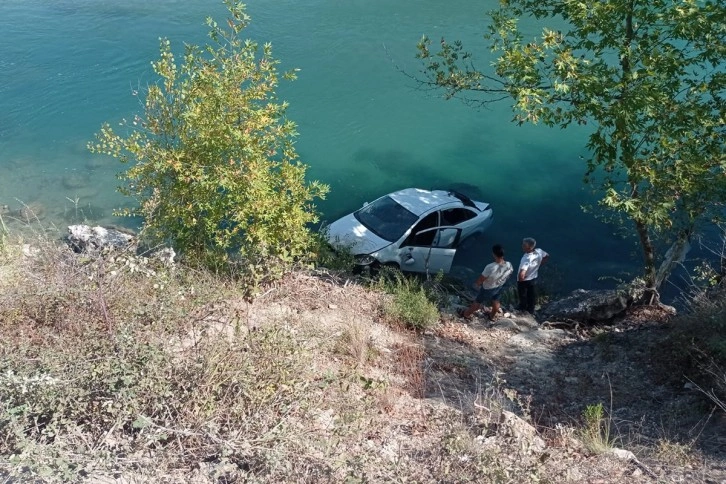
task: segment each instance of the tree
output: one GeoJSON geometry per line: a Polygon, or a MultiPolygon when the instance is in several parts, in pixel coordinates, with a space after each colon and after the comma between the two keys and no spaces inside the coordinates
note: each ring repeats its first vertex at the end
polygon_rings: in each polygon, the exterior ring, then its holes
{"type": "Polygon", "coordinates": [[[498,56],[490,73],[476,68],[473,55],[465,51],[461,42],[448,43],[443,39],[435,52],[426,36],[419,44],[419,56],[425,64],[423,83],[444,89],[448,98],[478,93],[477,101],[485,103],[505,97],[513,99],[514,121],[537,123],[565,128],[573,123],[593,126],[586,145],[591,155],[585,169],[585,181],[603,192],[599,204],[633,223],[643,252],[646,294],[650,303],[658,300],[657,290],[674,265],[688,251],[688,239],[704,221],[720,215],[722,203],[726,201],[725,104],[726,7],[719,1],[683,0],[597,0],[589,2],[566,0],[501,0],[499,9],[490,13],[492,21],[485,36],[498,56]],[[526,39],[517,26],[520,18],[559,25],[559,29],[545,27],[537,38],[526,39]],[[667,240],[673,244],[667,254],[660,256],[658,240],[667,240]]]}
{"type": "MultiPolygon", "coordinates": [[[[147,87],[144,115],[135,117],[131,123],[122,122],[126,132],[121,135],[105,123],[88,149],[134,164],[119,176],[125,182],[119,191],[138,200],[138,207],[123,211],[124,215],[143,216],[143,231],[153,238],[170,243],[191,258],[213,264],[225,264],[231,252],[238,252],[247,263],[245,267],[257,271],[275,266],[274,262],[290,262],[307,255],[313,239],[307,225],[317,220],[313,199],[324,196],[328,188],[319,182],[305,182],[306,165],[300,162],[294,148],[295,124],[285,118],[287,103],[278,101],[274,93],[278,83],[277,60],[273,58],[270,44],[265,44],[260,51],[258,44],[239,36],[250,20],[238,0],[224,0],[231,15],[223,27],[208,17],[210,44],[203,47],[186,44],[181,66],[177,66],[170,42],[162,38],[159,59],[151,64],[160,81],[147,87]]],[[[292,72],[283,76],[293,80],[292,72]]]]}

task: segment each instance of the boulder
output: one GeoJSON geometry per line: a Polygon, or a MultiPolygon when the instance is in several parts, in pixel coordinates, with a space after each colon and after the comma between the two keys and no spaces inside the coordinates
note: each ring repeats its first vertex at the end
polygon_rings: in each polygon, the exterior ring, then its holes
{"type": "Polygon", "coordinates": [[[499,422],[500,430],[503,435],[515,438],[518,442],[527,444],[527,447],[538,452],[542,452],[547,446],[545,442],[539,435],[535,427],[530,424],[513,413],[502,409],[499,422]]]}
{"type": "Polygon", "coordinates": [[[590,290],[578,289],[572,292],[569,296],[551,303],[544,307],[541,312],[542,318],[555,321],[572,320],[586,323],[606,321],[622,313],[638,298],[637,289],[626,289],[602,290],[590,290]]]}
{"type": "Polygon", "coordinates": [[[87,225],[72,225],[68,227],[69,233],[67,237],[68,244],[77,252],[99,252],[106,248],[125,248],[131,245],[134,240],[134,236],[123,231],[111,228],[106,228],[99,226],[92,227],[87,225]]]}

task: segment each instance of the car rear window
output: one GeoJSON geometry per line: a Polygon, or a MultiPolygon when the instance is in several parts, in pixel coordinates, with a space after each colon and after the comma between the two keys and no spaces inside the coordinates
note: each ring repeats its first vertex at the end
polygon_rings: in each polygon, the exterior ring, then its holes
{"type": "Polygon", "coordinates": [[[398,203],[389,196],[385,196],[371,203],[354,213],[357,220],[373,233],[386,240],[392,242],[398,240],[418,219],[418,217],[398,203]]]}

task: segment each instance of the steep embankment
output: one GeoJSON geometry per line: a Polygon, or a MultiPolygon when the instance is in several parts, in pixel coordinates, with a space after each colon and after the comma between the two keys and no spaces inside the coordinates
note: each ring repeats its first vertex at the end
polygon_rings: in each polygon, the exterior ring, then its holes
{"type": "Polygon", "coordinates": [[[444,308],[439,324],[423,334],[400,329],[384,316],[383,304],[389,296],[368,288],[361,279],[321,271],[295,273],[266,288],[254,301],[244,301],[234,283],[213,275],[123,253],[91,258],[46,245],[40,251],[13,249],[4,254],[0,298],[0,373],[1,411],[0,470],[21,480],[117,482],[227,482],[251,480],[257,482],[616,482],[718,482],[725,479],[719,417],[699,411],[699,394],[656,384],[656,372],[648,366],[649,345],[657,344],[659,325],[648,322],[661,315],[631,315],[628,321],[598,332],[538,326],[531,318],[504,317],[495,324],[459,320],[444,308]],[[593,409],[601,402],[605,411],[599,416],[593,409]],[[590,407],[589,420],[581,416],[590,407]]]}

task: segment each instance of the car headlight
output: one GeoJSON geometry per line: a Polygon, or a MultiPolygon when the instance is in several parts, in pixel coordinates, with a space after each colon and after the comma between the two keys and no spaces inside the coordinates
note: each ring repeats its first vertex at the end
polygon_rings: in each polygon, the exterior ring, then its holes
{"type": "Polygon", "coordinates": [[[367,255],[363,254],[361,255],[357,255],[355,256],[355,260],[356,264],[361,265],[369,265],[376,261],[376,259],[370,255],[367,255]]]}

